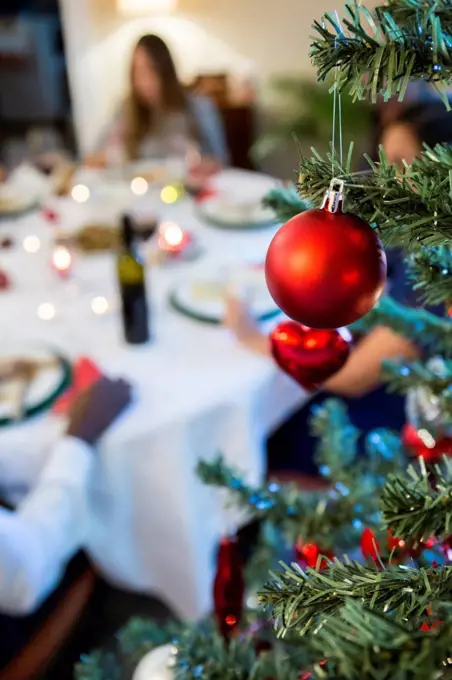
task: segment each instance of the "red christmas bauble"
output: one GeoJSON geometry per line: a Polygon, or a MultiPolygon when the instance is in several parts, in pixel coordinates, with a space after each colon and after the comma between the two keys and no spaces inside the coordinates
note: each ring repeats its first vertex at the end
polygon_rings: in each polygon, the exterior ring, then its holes
{"type": "Polygon", "coordinates": [[[327,208],[309,210],[292,218],[276,233],[268,249],[265,268],[267,286],[276,304],[291,318],[309,327],[327,329],[349,325],[370,311],[383,291],[386,279],[386,258],[380,239],[369,224],[354,214],[342,213],[340,201],[334,212],[327,208]]]}
{"type": "Polygon", "coordinates": [[[218,554],[216,575],[215,575],[213,592],[214,598],[214,611],[219,630],[225,638],[229,638],[238,625],[242,616],[245,587],[242,562],[239,554],[236,540],[232,538],[222,538],[218,554]]]}
{"type": "Polygon", "coordinates": [[[362,533],[360,544],[361,551],[364,558],[374,560],[372,561],[377,561],[379,557],[380,553],[380,546],[375,534],[371,529],[365,528],[362,533]]]}
{"type": "Polygon", "coordinates": [[[419,433],[414,426],[408,423],[402,428],[402,440],[405,446],[417,457],[422,457],[427,463],[436,463],[441,461],[442,456],[452,456],[452,438],[444,437],[435,441],[427,432],[425,438],[421,437],[419,433]]]}
{"type": "Polygon", "coordinates": [[[334,558],[334,554],[330,551],[321,549],[316,543],[304,543],[300,537],[295,544],[295,555],[297,563],[304,569],[307,567],[316,568],[319,562],[319,556],[320,558],[319,570],[322,571],[328,567],[328,560],[332,560],[334,558]]]}
{"type": "Polygon", "coordinates": [[[0,290],[7,290],[10,288],[11,284],[9,277],[5,272],[0,270],[0,290]]]}
{"type": "Polygon", "coordinates": [[[304,389],[311,390],[315,389],[342,368],[349,356],[351,345],[351,336],[346,329],[339,330],[333,329],[322,330],[308,328],[293,321],[287,321],[279,324],[270,335],[271,350],[274,358],[280,368],[300,384],[304,389]]]}

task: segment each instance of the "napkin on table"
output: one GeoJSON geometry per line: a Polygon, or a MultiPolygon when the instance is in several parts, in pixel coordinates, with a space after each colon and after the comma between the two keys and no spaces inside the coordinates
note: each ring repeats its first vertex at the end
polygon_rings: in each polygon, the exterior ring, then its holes
{"type": "Polygon", "coordinates": [[[84,391],[90,387],[100,379],[103,375],[101,371],[93,361],[87,357],[82,357],[78,359],[73,367],[73,379],[72,384],[68,389],[55,403],[53,407],[53,412],[60,415],[66,414],[69,410],[77,397],[84,391]]]}

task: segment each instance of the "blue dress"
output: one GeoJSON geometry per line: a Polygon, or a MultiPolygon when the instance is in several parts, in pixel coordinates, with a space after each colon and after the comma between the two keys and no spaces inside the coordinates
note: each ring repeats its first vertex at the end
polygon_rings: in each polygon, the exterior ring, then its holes
{"type": "MultiPolygon", "coordinates": [[[[309,422],[313,408],[332,396],[323,390],[271,435],[267,442],[267,460],[269,473],[280,471],[289,471],[309,475],[320,475],[314,459],[317,440],[309,433],[309,422]]],[[[375,428],[387,428],[397,431],[401,430],[406,421],[405,406],[405,396],[389,392],[384,384],[364,396],[357,398],[341,398],[347,407],[351,423],[362,432],[358,444],[358,450],[363,454],[365,436],[375,428]]],[[[388,266],[388,279],[390,283],[390,294],[397,301],[408,306],[420,306],[418,301],[407,278],[402,252],[397,249],[387,250],[388,266]]],[[[442,315],[443,309],[428,307],[429,311],[442,315]]]]}

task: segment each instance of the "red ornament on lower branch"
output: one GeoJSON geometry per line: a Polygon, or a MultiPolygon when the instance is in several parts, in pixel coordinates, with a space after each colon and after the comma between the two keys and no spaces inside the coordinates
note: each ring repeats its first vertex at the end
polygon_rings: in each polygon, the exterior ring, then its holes
{"type": "Polygon", "coordinates": [[[270,340],[272,354],[279,367],[305,389],[314,390],[343,367],[347,360],[351,349],[351,334],[345,329],[322,330],[308,328],[292,321],[287,321],[279,324],[271,333],[270,340]]]}
{"type": "Polygon", "coordinates": [[[304,569],[307,567],[316,568],[319,563],[320,572],[328,567],[328,560],[332,560],[334,558],[334,554],[329,550],[324,550],[315,543],[304,543],[300,537],[295,546],[295,554],[297,563],[304,569]]]}
{"type": "Polygon", "coordinates": [[[223,538],[220,544],[217,562],[217,569],[214,582],[214,611],[219,630],[226,639],[230,638],[235,628],[239,625],[242,614],[245,587],[242,562],[238,551],[236,539],[232,538],[223,538]]]}
{"type": "Polygon", "coordinates": [[[452,456],[452,438],[445,437],[435,440],[430,433],[425,430],[418,430],[412,425],[408,423],[402,428],[402,440],[407,449],[416,457],[422,457],[427,463],[436,463],[441,461],[442,456],[452,456]]]}

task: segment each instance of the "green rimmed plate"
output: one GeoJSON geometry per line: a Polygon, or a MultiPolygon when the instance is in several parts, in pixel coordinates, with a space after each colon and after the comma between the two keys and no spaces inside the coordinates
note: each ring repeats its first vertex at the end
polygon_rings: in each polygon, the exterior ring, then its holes
{"type": "Polygon", "coordinates": [[[278,223],[274,212],[270,209],[263,207],[260,201],[255,201],[247,203],[230,203],[217,197],[213,197],[205,200],[197,206],[197,212],[200,219],[214,227],[221,229],[241,231],[242,230],[258,230],[273,227],[278,223]]]}
{"type": "MultiPolygon", "coordinates": [[[[0,360],[9,357],[19,359],[37,359],[44,358],[52,360],[52,366],[39,371],[26,393],[24,400],[23,415],[19,420],[11,414],[11,405],[6,398],[3,404],[0,400],[0,427],[5,427],[23,422],[50,409],[57,400],[72,383],[72,371],[70,362],[60,354],[49,349],[14,350],[0,351],[0,360]]],[[[3,389],[7,391],[7,386],[3,389]]]]}
{"type": "MultiPolygon", "coordinates": [[[[181,281],[171,292],[169,296],[169,303],[175,310],[194,320],[204,323],[213,324],[219,324],[223,323],[225,305],[224,298],[226,286],[231,288],[231,284],[226,284],[216,273],[205,273],[181,281]]],[[[250,307],[254,316],[261,321],[267,320],[276,316],[280,313],[266,288],[263,270],[244,267],[236,272],[237,280],[232,286],[241,290],[249,301],[250,307]]]]}

